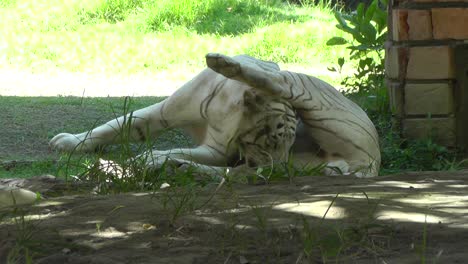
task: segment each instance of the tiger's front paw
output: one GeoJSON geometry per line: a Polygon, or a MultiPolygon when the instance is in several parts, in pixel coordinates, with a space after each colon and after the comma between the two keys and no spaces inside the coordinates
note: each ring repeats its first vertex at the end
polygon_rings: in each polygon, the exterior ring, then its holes
{"type": "Polygon", "coordinates": [[[234,77],[240,74],[241,72],[241,68],[240,63],[229,57],[218,53],[208,53],[206,56],[206,60],[207,66],[216,72],[217,72],[229,78],[234,77]]]}
{"type": "Polygon", "coordinates": [[[94,147],[90,146],[90,144],[85,141],[81,136],[67,133],[60,133],[54,137],[50,140],[49,145],[51,149],[60,151],[61,152],[72,152],[76,151],[81,152],[88,152],[94,150],[94,147]]]}

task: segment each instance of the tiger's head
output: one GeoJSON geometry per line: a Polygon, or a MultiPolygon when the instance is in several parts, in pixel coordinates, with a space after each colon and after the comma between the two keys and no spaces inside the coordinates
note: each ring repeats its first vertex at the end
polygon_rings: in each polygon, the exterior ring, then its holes
{"type": "Polygon", "coordinates": [[[296,130],[298,120],[297,116],[290,103],[279,98],[255,93],[248,90],[244,96],[244,106],[243,121],[238,131],[237,142],[240,152],[249,167],[254,167],[268,165],[272,163],[282,162],[286,162],[289,156],[289,152],[295,140],[296,130]]]}

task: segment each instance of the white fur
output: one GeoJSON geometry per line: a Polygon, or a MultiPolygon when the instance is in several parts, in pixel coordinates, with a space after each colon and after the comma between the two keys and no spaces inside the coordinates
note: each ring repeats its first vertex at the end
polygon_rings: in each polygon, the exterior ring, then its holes
{"type": "MultiPolygon", "coordinates": [[[[253,140],[246,133],[257,126],[273,108],[282,107],[286,109],[293,108],[298,113],[298,119],[303,123],[292,136],[286,136],[274,129],[266,134],[264,142],[268,142],[275,138],[280,147],[267,149],[274,162],[285,161],[292,145],[294,162],[302,165],[307,164],[317,165],[325,163],[340,170],[325,169],[325,174],[336,175],[332,172],[340,171],[343,175],[352,174],[364,177],[377,175],[380,164],[380,154],[376,130],[364,111],[355,104],[343,96],[328,84],[318,79],[300,74],[281,71],[275,63],[261,61],[247,56],[228,57],[218,54],[207,54],[208,67],[168,98],[161,102],[134,112],[130,125],[130,140],[134,141],[156,137],[163,129],[179,127],[184,129],[194,137],[198,144],[196,148],[163,151],[155,150],[141,155],[149,157],[147,165],[159,167],[167,158],[182,164],[191,164],[206,170],[213,168],[218,174],[227,167],[230,160],[237,157],[242,149],[242,142],[253,140]]],[[[50,141],[51,148],[63,151],[91,151],[99,145],[118,143],[120,131],[129,120],[129,114],[108,122],[88,132],[77,134],[60,133],[50,141]]],[[[261,126],[272,128],[277,123],[283,121],[295,130],[297,122],[293,117],[285,121],[285,116],[276,116],[261,126]]],[[[255,159],[256,151],[246,148],[251,160],[255,159]]],[[[264,163],[264,159],[259,159],[260,163],[264,163]]]]}

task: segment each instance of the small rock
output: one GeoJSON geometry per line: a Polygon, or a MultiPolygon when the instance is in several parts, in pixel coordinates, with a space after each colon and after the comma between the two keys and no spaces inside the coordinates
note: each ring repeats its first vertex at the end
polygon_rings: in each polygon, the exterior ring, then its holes
{"type": "Polygon", "coordinates": [[[26,189],[6,186],[1,186],[0,184],[0,208],[9,206],[18,205],[32,204],[38,199],[38,195],[37,194],[26,189]]]}

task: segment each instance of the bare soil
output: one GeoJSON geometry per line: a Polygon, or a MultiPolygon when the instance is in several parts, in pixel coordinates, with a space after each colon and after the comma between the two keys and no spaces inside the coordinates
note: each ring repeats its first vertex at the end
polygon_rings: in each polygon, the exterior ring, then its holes
{"type": "Polygon", "coordinates": [[[198,188],[167,188],[151,193],[133,193],[98,196],[50,177],[2,183],[26,187],[42,192],[48,197],[37,204],[20,210],[27,220],[13,223],[11,209],[7,210],[0,228],[0,262],[4,263],[9,253],[19,251],[27,246],[34,257],[34,263],[187,263],[321,263],[338,261],[338,263],[422,263],[466,263],[468,240],[468,172],[420,172],[378,177],[374,179],[359,179],[344,177],[307,177],[295,178],[292,183],[282,182],[259,186],[236,184],[225,184],[216,192],[216,184],[198,188]]]}
{"type": "MultiPolygon", "coordinates": [[[[14,209],[8,208],[0,210],[0,263],[6,263],[7,259],[21,263],[25,262],[25,255],[32,256],[34,263],[50,264],[61,263],[309,263],[335,262],[348,263],[466,263],[468,243],[468,171],[456,172],[422,172],[377,177],[373,179],[360,179],[341,177],[301,177],[289,182],[280,182],[259,186],[239,184],[225,184],[216,192],[216,186],[168,188],[149,193],[131,193],[100,196],[92,194],[92,186],[72,184],[48,177],[9,180],[1,179],[0,184],[23,187],[42,193],[45,198],[36,205],[14,209]]],[[[54,134],[64,131],[81,131],[96,123],[110,119],[113,115],[97,104],[83,104],[80,100],[64,98],[59,105],[44,99],[21,97],[21,104],[15,99],[0,96],[0,161],[15,159],[22,160],[52,157],[46,143],[54,134]]],[[[119,85],[127,86],[124,79],[89,79],[89,85],[80,86],[81,76],[62,79],[35,79],[31,75],[15,76],[3,73],[0,77],[4,85],[10,80],[10,88],[0,87],[0,95],[30,96],[53,95],[90,95],[95,89],[97,96],[118,95],[132,95],[131,90],[120,93],[108,92],[119,85]],[[57,89],[62,86],[73,87],[74,93],[66,93],[57,89]]]]}

